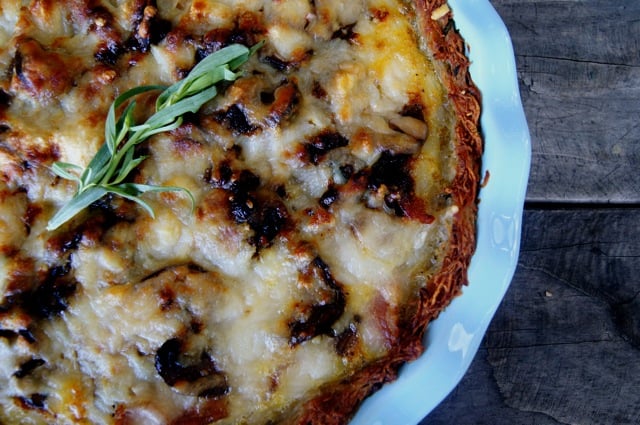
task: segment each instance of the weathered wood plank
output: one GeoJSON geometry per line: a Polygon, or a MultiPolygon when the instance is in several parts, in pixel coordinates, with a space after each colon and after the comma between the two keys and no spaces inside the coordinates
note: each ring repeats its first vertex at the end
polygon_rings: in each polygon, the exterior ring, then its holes
{"type": "Polygon", "coordinates": [[[623,209],[577,210],[545,210],[525,211],[522,245],[518,268],[511,286],[492,323],[471,369],[457,388],[422,424],[454,423],[458,424],[559,423],[601,423],[640,424],[640,254],[640,208],[623,209]]]}
{"type": "Polygon", "coordinates": [[[523,411],[508,405],[503,400],[500,390],[493,377],[493,369],[487,358],[487,351],[486,347],[481,347],[467,373],[460,383],[438,408],[433,411],[420,425],[503,425],[557,425],[561,423],[543,413],[523,411]]]}
{"type": "Polygon", "coordinates": [[[640,203],[640,119],[640,3],[634,0],[602,1],[578,1],[490,0],[508,27],[514,45],[521,93],[532,137],[533,152],[531,174],[527,200],[541,202],[554,201],[567,202],[640,203]]]}
{"type": "MultiPolygon", "coordinates": [[[[477,424],[640,423],[640,213],[639,208],[613,209],[525,210],[521,255],[514,280],[467,375],[449,397],[424,420],[423,424],[477,424]]],[[[515,49],[521,93],[532,136],[533,147],[532,168],[527,200],[533,205],[551,205],[555,202],[593,204],[595,208],[606,203],[639,204],[640,192],[640,2],[633,0],[606,1],[602,0],[491,0],[509,29],[515,49]]]]}

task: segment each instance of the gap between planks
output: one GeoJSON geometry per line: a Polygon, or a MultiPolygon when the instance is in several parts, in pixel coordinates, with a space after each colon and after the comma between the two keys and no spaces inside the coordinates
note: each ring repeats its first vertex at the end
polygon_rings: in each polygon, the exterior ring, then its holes
{"type": "Polygon", "coordinates": [[[627,209],[640,209],[640,203],[634,202],[625,203],[621,202],[605,202],[599,201],[591,202],[579,201],[575,202],[565,201],[525,201],[524,206],[524,210],[569,210],[584,211],[588,210],[627,209]]]}

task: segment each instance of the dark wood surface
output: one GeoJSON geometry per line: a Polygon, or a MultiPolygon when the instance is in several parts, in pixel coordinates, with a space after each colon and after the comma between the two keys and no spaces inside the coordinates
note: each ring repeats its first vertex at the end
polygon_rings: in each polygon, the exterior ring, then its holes
{"type": "Polygon", "coordinates": [[[576,1],[490,0],[506,24],[514,44],[521,94],[532,138],[532,165],[524,216],[521,251],[515,276],[470,368],[456,389],[421,424],[640,424],[640,0],[576,1]]]}

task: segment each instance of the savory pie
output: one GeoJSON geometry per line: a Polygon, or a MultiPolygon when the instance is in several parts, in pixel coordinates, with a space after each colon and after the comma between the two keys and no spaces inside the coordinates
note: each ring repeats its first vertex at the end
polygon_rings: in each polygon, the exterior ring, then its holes
{"type": "MultiPolygon", "coordinates": [[[[397,375],[400,365],[420,355],[425,327],[461,291],[475,243],[475,217],[482,146],[478,126],[480,96],[469,75],[465,48],[445,0],[69,0],[0,0],[0,423],[119,424],[345,424],[363,399],[397,375]],[[48,222],[76,194],[77,182],[54,174],[54,163],[66,163],[86,167],[105,141],[105,124],[110,106],[119,93],[144,85],[170,85],[186,77],[197,62],[232,44],[260,46],[243,66],[236,81],[220,85],[218,97],[182,117],[181,125],[155,134],[136,147],[136,154],[145,156],[126,179],[132,184],[179,187],[191,194],[173,191],[140,194],[155,216],[129,198],[108,194],[53,230],[48,222]]],[[[153,107],[157,91],[139,96],[134,117],[143,121],[153,107]]]]}

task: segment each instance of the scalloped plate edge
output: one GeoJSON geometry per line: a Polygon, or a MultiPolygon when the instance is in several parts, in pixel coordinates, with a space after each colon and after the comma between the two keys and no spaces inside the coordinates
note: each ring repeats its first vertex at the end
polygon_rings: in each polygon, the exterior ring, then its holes
{"type": "Polygon", "coordinates": [[[506,292],[515,272],[519,253],[523,210],[531,159],[531,140],[519,92],[513,47],[506,26],[488,0],[449,0],[457,28],[466,41],[471,62],[470,72],[482,95],[481,127],[485,142],[483,161],[483,173],[489,171],[490,177],[487,185],[481,190],[478,217],[477,247],[469,271],[469,285],[429,327],[425,337],[426,351],[419,359],[404,366],[397,380],[383,387],[364,402],[349,425],[415,425],[437,406],[459,383],[472,361],[491,321],[506,292]]]}

